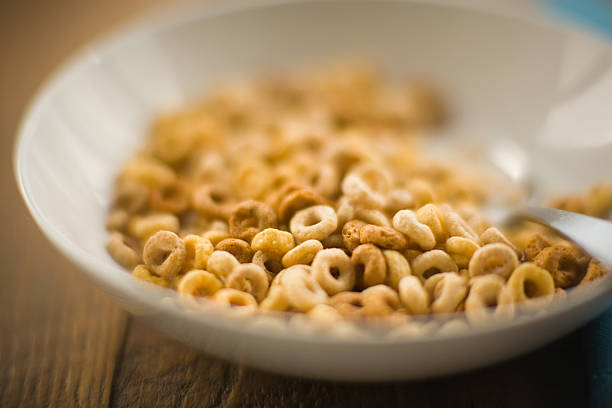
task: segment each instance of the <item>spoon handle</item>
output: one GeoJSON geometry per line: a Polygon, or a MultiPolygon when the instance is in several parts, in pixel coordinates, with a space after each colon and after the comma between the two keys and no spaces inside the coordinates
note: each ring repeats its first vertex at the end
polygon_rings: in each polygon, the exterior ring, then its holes
{"type": "Polygon", "coordinates": [[[612,222],[593,217],[575,213],[556,209],[530,206],[525,206],[514,212],[512,218],[524,218],[552,228],[578,245],[591,255],[607,264],[608,266],[612,266],[612,222]]]}

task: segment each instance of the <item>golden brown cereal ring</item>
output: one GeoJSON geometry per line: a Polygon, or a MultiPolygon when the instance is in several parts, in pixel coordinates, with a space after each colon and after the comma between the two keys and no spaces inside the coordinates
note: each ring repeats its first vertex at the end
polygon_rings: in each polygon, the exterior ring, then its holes
{"type": "Polygon", "coordinates": [[[259,232],[267,228],[274,228],[278,225],[276,215],[272,209],[264,203],[252,200],[246,200],[234,206],[229,219],[229,231],[232,236],[242,239],[248,242],[259,232]]]}
{"type": "Polygon", "coordinates": [[[130,160],[123,169],[120,175],[120,182],[136,182],[151,187],[170,184],[175,181],[176,176],[171,167],[152,157],[139,156],[130,160]]]}
{"type": "Polygon", "coordinates": [[[106,229],[110,232],[119,231],[124,230],[129,220],[130,216],[126,210],[122,209],[113,209],[110,213],[107,219],[106,225],[106,229]]]}
{"type": "Polygon", "coordinates": [[[483,232],[480,236],[480,241],[483,246],[488,244],[495,243],[500,243],[504,244],[508,246],[518,253],[519,251],[508,239],[499,229],[494,227],[490,227],[483,232]]]}
{"type": "Polygon", "coordinates": [[[291,220],[289,228],[298,243],[311,239],[321,240],[327,237],[337,229],[337,217],[332,207],[322,205],[318,205],[303,209],[295,213],[291,220]]]}
{"type": "Polygon", "coordinates": [[[605,265],[601,262],[595,259],[591,259],[590,261],[585,275],[579,283],[582,284],[592,281],[604,276],[609,273],[610,269],[605,265]]]}
{"type": "Polygon", "coordinates": [[[140,264],[135,267],[132,272],[132,276],[145,281],[164,287],[169,287],[171,283],[167,280],[151,273],[150,269],[145,265],[140,264]]]}
{"type": "Polygon", "coordinates": [[[584,204],[585,206],[585,213],[592,216],[599,217],[604,217],[609,212],[612,205],[612,187],[607,183],[598,183],[589,189],[585,196],[584,204]]]}
{"type": "Polygon", "coordinates": [[[264,270],[260,266],[253,264],[242,264],[235,267],[228,277],[226,283],[228,287],[243,291],[249,293],[258,301],[263,300],[268,290],[269,284],[268,277],[264,270]]]}
{"type": "Polygon", "coordinates": [[[551,242],[541,234],[534,234],[530,240],[529,240],[525,249],[525,256],[528,261],[533,261],[540,252],[544,249],[553,245],[551,242]]]}
{"type": "Polygon", "coordinates": [[[277,255],[261,250],[259,250],[254,253],[252,260],[252,263],[257,265],[261,267],[266,273],[270,281],[274,278],[273,277],[283,269],[283,267],[277,255]]]}
{"type": "Polygon", "coordinates": [[[352,289],[355,283],[355,272],[350,259],[342,250],[335,248],[319,250],[316,255],[312,263],[311,273],[314,278],[329,295],[333,295],[342,291],[346,291],[352,289]]]}
{"type": "Polygon", "coordinates": [[[286,253],[282,258],[282,263],[283,267],[287,268],[294,265],[299,264],[303,264],[307,265],[311,263],[318,252],[324,248],[320,241],[316,240],[308,240],[303,242],[286,253]]]}
{"type": "Polygon", "coordinates": [[[545,270],[532,263],[524,263],[517,267],[508,280],[507,285],[514,301],[519,302],[538,297],[552,295],[555,291],[555,285],[551,274],[545,270]]]}
{"type": "Polygon", "coordinates": [[[380,249],[371,244],[362,244],[353,251],[351,258],[351,262],[355,269],[357,286],[364,288],[384,283],[386,275],[386,266],[384,257],[380,249]]]}
{"type": "Polygon", "coordinates": [[[156,211],[175,213],[180,213],[186,210],[189,205],[189,187],[183,182],[177,180],[173,183],[156,187],[151,189],[150,202],[151,208],[156,211]]]}
{"type": "Polygon", "coordinates": [[[224,282],[227,278],[240,263],[238,261],[231,253],[225,251],[221,251],[215,250],[209,257],[207,262],[206,269],[220,278],[221,278],[224,282]]]}
{"type": "Polygon", "coordinates": [[[208,239],[195,235],[189,235],[182,239],[185,245],[186,255],[183,265],[183,271],[188,271],[192,269],[205,269],[210,255],[214,252],[214,247],[208,239]]]}
{"type": "Polygon", "coordinates": [[[245,241],[240,239],[233,238],[229,238],[220,242],[215,246],[215,250],[225,251],[230,253],[241,263],[246,263],[251,262],[254,253],[249,244],[245,241]]]}
{"type": "Polygon", "coordinates": [[[393,250],[384,250],[382,251],[387,267],[387,273],[385,283],[395,290],[398,290],[400,280],[404,277],[411,275],[411,269],[407,260],[400,252],[393,250]]]}
{"type": "Polygon", "coordinates": [[[451,272],[458,272],[458,267],[449,255],[445,252],[441,250],[431,250],[426,252],[425,252],[418,256],[412,261],[411,266],[413,275],[425,280],[436,274],[451,272]]]}
{"type": "Polygon", "coordinates": [[[207,217],[227,220],[232,212],[233,206],[234,204],[230,193],[228,189],[222,185],[218,184],[203,184],[196,188],[193,192],[191,197],[193,208],[207,217]]]}
{"type": "Polygon", "coordinates": [[[436,243],[436,238],[429,226],[419,222],[414,212],[410,210],[401,210],[394,215],[392,223],[394,228],[407,236],[421,248],[425,250],[432,249],[436,243]]]}
{"type": "Polygon", "coordinates": [[[220,230],[213,230],[215,229],[207,231],[203,235],[202,233],[202,237],[208,239],[215,246],[220,242],[224,240],[232,237],[231,235],[228,231],[220,230]]]}
{"type": "Polygon", "coordinates": [[[417,220],[421,223],[428,226],[434,235],[438,243],[444,242],[447,238],[447,233],[444,228],[443,221],[443,216],[441,211],[436,205],[432,204],[426,204],[418,209],[415,213],[417,220]]]}
{"type": "Polygon", "coordinates": [[[107,249],[112,258],[121,265],[127,268],[132,268],[140,263],[140,257],[137,252],[135,244],[131,242],[128,238],[119,232],[115,232],[111,234],[107,244],[107,249]]]}
{"type": "Polygon", "coordinates": [[[324,248],[338,248],[344,250],[345,250],[343,239],[341,233],[334,233],[320,241],[324,248]]]}
{"type": "Polygon", "coordinates": [[[473,255],[480,247],[473,241],[469,239],[462,237],[455,236],[448,239],[445,244],[445,250],[451,257],[459,267],[464,268],[468,267],[470,261],[473,255]]]}
{"type": "Polygon", "coordinates": [[[210,296],[223,287],[223,285],[216,276],[209,272],[202,270],[192,270],[187,273],[180,279],[177,289],[177,291],[181,294],[196,296],[210,296]]]}
{"type": "Polygon", "coordinates": [[[129,214],[132,214],[143,211],[147,208],[149,197],[149,187],[141,183],[132,181],[125,181],[118,184],[115,193],[113,201],[113,207],[124,210],[129,214]]]}
{"type": "Polygon", "coordinates": [[[519,265],[519,261],[516,252],[510,247],[504,244],[498,243],[492,243],[484,246],[480,248],[473,254],[468,267],[471,277],[492,273],[500,276],[506,279],[514,270],[519,265]]]}
{"type": "Polygon", "coordinates": [[[467,319],[473,324],[477,324],[486,323],[500,318],[509,319],[514,316],[514,309],[511,297],[508,290],[505,287],[505,281],[501,276],[493,274],[489,274],[473,278],[470,282],[470,290],[467,298],[465,302],[465,311],[467,319]]]}
{"type": "Polygon", "coordinates": [[[562,245],[555,245],[544,249],[536,256],[534,263],[538,266],[550,272],[557,287],[565,288],[576,285],[583,277],[585,273],[584,269],[579,261],[580,254],[575,248],[562,245]]]}
{"type": "Polygon", "coordinates": [[[292,306],[286,296],[284,288],[281,287],[279,283],[274,285],[271,285],[267,295],[262,301],[259,308],[263,311],[284,311],[288,310],[292,306]]]}
{"type": "Polygon", "coordinates": [[[362,292],[363,314],[369,316],[383,316],[390,315],[397,311],[400,306],[400,302],[398,294],[394,290],[383,284],[373,286],[369,287],[362,292]]]}
{"type": "Polygon", "coordinates": [[[446,313],[456,311],[467,294],[467,282],[460,276],[456,273],[452,272],[444,272],[432,276],[426,280],[424,286],[429,295],[432,300],[431,307],[431,311],[435,313],[446,313]]]}
{"type": "Polygon", "coordinates": [[[287,222],[294,216],[296,212],[309,207],[325,204],[327,202],[324,197],[317,192],[309,188],[303,188],[289,193],[283,198],[279,205],[278,214],[281,222],[287,222]]]}
{"type": "Polygon", "coordinates": [[[254,297],[250,294],[242,291],[231,288],[224,288],[219,290],[213,295],[213,299],[219,302],[228,306],[235,307],[246,310],[253,311],[257,309],[257,302],[254,297]]]}
{"type": "Polygon", "coordinates": [[[179,228],[179,220],[175,215],[163,213],[155,213],[141,216],[135,216],[128,222],[127,230],[130,235],[144,240],[159,231],[165,231],[178,232],[179,228]]]}
{"type": "Polygon", "coordinates": [[[359,231],[360,243],[365,244],[370,243],[386,249],[401,249],[406,246],[407,242],[403,235],[399,232],[391,228],[378,226],[369,224],[362,227],[359,231]]]}
{"type": "Polygon", "coordinates": [[[315,191],[326,197],[332,197],[337,194],[339,189],[340,175],[336,167],[329,163],[324,162],[310,169],[307,176],[309,183],[315,191]]]}
{"type": "Polygon", "coordinates": [[[267,228],[254,236],[251,242],[251,248],[255,251],[263,251],[267,252],[271,255],[275,255],[279,259],[289,251],[295,247],[294,237],[289,232],[271,228],[267,228]]]}
{"type": "Polygon", "coordinates": [[[417,250],[409,248],[402,251],[402,253],[410,265],[414,260],[414,259],[423,253],[422,251],[417,250]]]}
{"type": "Polygon", "coordinates": [[[438,208],[442,211],[445,229],[449,236],[458,236],[470,239],[479,244],[479,238],[477,234],[459,214],[454,211],[447,205],[442,205],[438,208]]]}
{"type": "Polygon", "coordinates": [[[415,276],[406,276],[400,280],[398,287],[399,295],[401,301],[408,314],[424,314],[428,313],[430,300],[429,299],[429,295],[423,286],[419,278],[415,276]]]}
{"type": "Polygon", "coordinates": [[[349,197],[355,202],[359,202],[366,206],[377,209],[384,207],[385,201],[385,197],[381,192],[377,191],[371,186],[369,185],[367,181],[355,174],[347,174],[342,182],[342,192],[349,197]]]}
{"type": "Polygon", "coordinates": [[[353,220],[348,222],[343,226],[342,231],[343,242],[345,247],[350,251],[352,251],[361,244],[360,237],[360,232],[361,228],[367,224],[363,222],[358,220],[353,220]]]}
{"type": "Polygon", "coordinates": [[[167,279],[172,279],[181,271],[186,255],[185,243],[175,233],[168,231],[159,231],[150,237],[145,244],[143,251],[143,259],[146,265],[156,274],[167,279]]]}
{"type": "Polygon", "coordinates": [[[233,175],[235,190],[242,198],[254,197],[258,198],[262,196],[270,186],[272,172],[268,164],[259,159],[250,159],[240,161],[234,170],[233,175]]]}
{"type": "Polygon", "coordinates": [[[340,315],[348,317],[361,316],[363,313],[363,302],[362,293],[358,292],[342,292],[335,295],[329,299],[329,303],[340,315]]]}
{"type": "Polygon", "coordinates": [[[328,298],[327,294],[309,272],[310,268],[304,265],[295,265],[284,270],[281,283],[281,286],[285,291],[287,298],[295,310],[304,312],[308,311],[318,304],[326,302],[328,298]]]}

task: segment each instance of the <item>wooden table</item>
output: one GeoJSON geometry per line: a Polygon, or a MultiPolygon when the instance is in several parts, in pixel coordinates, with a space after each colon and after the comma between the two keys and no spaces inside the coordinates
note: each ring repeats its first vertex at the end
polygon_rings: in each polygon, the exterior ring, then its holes
{"type": "Polygon", "coordinates": [[[0,258],[2,262],[0,292],[0,407],[27,406],[123,406],[284,407],[308,406],[447,407],[579,407],[585,405],[587,395],[580,335],[575,334],[544,349],[507,363],[471,373],[432,381],[375,385],[334,383],[282,377],[231,364],[201,353],[147,327],[121,310],[113,301],[97,290],[45,240],[26,211],[13,181],[11,153],[14,133],[25,105],[45,76],[71,52],[112,25],[160,4],[164,0],[4,0],[0,8],[0,178],[0,258]]]}

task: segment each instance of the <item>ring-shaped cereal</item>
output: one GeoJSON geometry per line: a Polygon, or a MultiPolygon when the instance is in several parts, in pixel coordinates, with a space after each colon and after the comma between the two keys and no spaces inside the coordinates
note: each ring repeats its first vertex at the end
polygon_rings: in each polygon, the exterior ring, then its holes
{"type": "Polygon", "coordinates": [[[180,280],[178,284],[177,291],[181,294],[196,296],[210,296],[223,287],[222,282],[213,274],[207,271],[201,270],[191,270],[184,275],[180,280]]]}
{"type": "Polygon", "coordinates": [[[488,227],[484,232],[480,234],[480,242],[482,246],[493,243],[500,243],[504,244],[508,246],[518,253],[519,251],[499,229],[495,227],[488,227]]]}
{"type": "Polygon", "coordinates": [[[352,201],[363,203],[363,205],[376,209],[384,207],[385,203],[385,196],[371,187],[364,179],[355,174],[347,174],[342,182],[342,191],[346,196],[350,197],[352,201]]]}
{"type": "Polygon", "coordinates": [[[417,220],[421,223],[428,226],[439,244],[445,241],[447,237],[447,233],[444,227],[443,221],[443,217],[442,213],[439,208],[435,205],[430,203],[423,206],[416,210],[415,213],[417,220]]]}
{"type": "Polygon", "coordinates": [[[242,264],[235,267],[228,277],[226,283],[227,287],[243,291],[251,294],[258,301],[263,300],[267,292],[269,285],[268,277],[264,270],[260,266],[253,264],[242,264]]]}
{"type": "Polygon", "coordinates": [[[240,264],[236,258],[230,252],[224,251],[214,250],[207,260],[206,270],[207,270],[222,279],[224,282],[234,269],[236,267],[240,264]]]}
{"type": "Polygon", "coordinates": [[[497,274],[506,280],[519,264],[519,261],[516,252],[510,247],[504,244],[498,243],[492,243],[484,246],[478,249],[473,255],[470,261],[468,269],[469,269],[470,277],[474,277],[486,274],[497,274]]]}
{"type": "Polygon", "coordinates": [[[295,243],[294,238],[291,233],[277,229],[271,228],[267,228],[254,236],[251,242],[251,248],[255,251],[264,251],[275,256],[279,259],[289,251],[295,247],[295,243]]]}
{"type": "Polygon", "coordinates": [[[298,264],[302,264],[309,265],[313,260],[316,254],[324,248],[320,241],[316,240],[308,240],[303,242],[289,251],[283,256],[281,260],[283,267],[287,268],[294,265],[298,264]]]}
{"type": "Polygon", "coordinates": [[[386,316],[397,312],[400,307],[400,300],[397,292],[385,285],[381,284],[369,287],[362,292],[363,314],[367,316],[386,316]]]}
{"type": "Polygon", "coordinates": [[[385,227],[392,227],[387,216],[383,211],[377,209],[373,209],[363,208],[358,205],[355,209],[354,214],[355,219],[356,219],[366,222],[364,223],[385,227]]]}
{"type": "Polygon", "coordinates": [[[398,288],[399,297],[408,314],[424,314],[428,313],[430,300],[429,295],[423,286],[420,279],[415,276],[406,276],[399,281],[398,288]]]}
{"type": "Polygon", "coordinates": [[[444,225],[445,229],[449,236],[458,236],[470,239],[479,244],[479,238],[475,231],[468,224],[457,212],[453,211],[449,205],[442,205],[439,207],[443,216],[444,225]]]}
{"type": "Polygon", "coordinates": [[[168,280],[153,274],[148,266],[141,264],[135,267],[132,271],[132,276],[145,281],[164,287],[169,287],[170,283],[168,280]]]}
{"type": "Polygon", "coordinates": [[[406,276],[410,276],[412,273],[410,265],[408,261],[400,252],[393,250],[384,250],[382,251],[387,268],[387,272],[385,282],[386,284],[395,290],[398,290],[400,280],[406,276]]]}
{"type": "Polygon", "coordinates": [[[180,224],[177,216],[167,213],[150,213],[152,214],[134,216],[127,224],[127,232],[132,236],[143,240],[147,239],[154,234],[160,231],[170,231],[175,233],[179,231],[180,224]]]}
{"type": "Polygon", "coordinates": [[[542,250],[553,245],[547,238],[540,234],[536,233],[528,240],[524,252],[525,256],[528,261],[533,261],[542,250]]]}
{"type": "Polygon", "coordinates": [[[385,205],[385,211],[390,214],[394,214],[398,211],[406,209],[414,208],[414,199],[411,193],[404,189],[394,189],[389,192],[386,196],[385,205]]]}
{"type": "Polygon", "coordinates": [[[585,272],[579,260],[580,255],[577,249],[563,245],[555,245],[543,249],[536,257],[533,262],[538,266],[549,271],[553,278],[556,287],[565,288],[576,285],[583,277],[585,272]]]}
{"type": "Polygon", "coordinates": [[[591,259],[588,266],[587,270],[584,276],[580,282],[582,284],[592,281],[604,276],[610,272],[609,268],[601,262],[595,259],[591,259]]]}
{"type": "Polygon", "coordinates": [[[188,271],[192,269],[205,269],[207,265],[210,256],[214,250],[213,244],[207,239],[197,235],[188,235],[182,239],[185,244],[186,256],[183,266],[183,271],[188,271]]]}
{"type": "Polygon", "coordinates": [[[410,240],[414,242],[423,250],[430,250],[436,245],[436,239],[431,229],[426,225],[418,221],[415,213],[410,210],[401,210],[396,213],[393,218],[392,224],[395,229],[410,238],[410,240]]]}
{"type": "Polygon", "coordinates": [[[233,208],[228,222],[230,234],[235,237],[250,242],[257,233],[267,228],[275,228],[277,225],[277,218],[275,212],[267,204],[253,200],[247,200],[238,204],[233,208]]]}
{"type": "Polygon", "coordinates": [[[456,264],[448,254],[441,250],[434,249],[423,253],[417,256],[411,263],[412,274],[424,280],[429,279],[432,275],[448,272],[458,272],[458,268],[456,264]]]}
{"type": "Polygon", "coordinates": [[[219,242],[215,247],[215,250],[224,251],[231,253],[241,263],[247,263],[251,262],[254,253],[249,244],[245,241],[240,239],[233,238],[229,238],[219,242]]]}
{"type": "Polygon", "coordinates": [[[430,310],[434,313],[448,313],[456,311],[464,299],[468,291],[467,284],[464,278],[453,272],[444,272],[432,276],[425,281],[424,288],[428,293],[432,301],[430,310]]]}
{"type": "Polygon", "coordinates": [[[355,284],[355,274],[353,266],[350,259],[343,250],[335,248],[319,250],[316,255],[312,263],[311,272],[312,276],[329,295],[334,295],[342,291],[351,290],[355,284]]]}
{"type": "Polygon", "coordinates": [[[125,181],[118,184],[113,199],[113,208],[125,210],[129,214],[139,213],[147,208],[149,197],[149,187],[142,183],[133,181],[125,181]]]}
{"type": "Polygon", "coordinates": [[[514,309],[511,297],[505,285],[505,281],[501,276],[492,274],[478,276],[470,280],[470,289],[465,302],[465,313],[468,320],[473,324],[483,324],[493,320],[506,319],[511,319],[514,315],[514,309]]]}
{"type": "Polygon", "coordinates": [[[296,212],[290,222],[289,228],[298,243],[313,239],[322,240],[327,237],[335,231],[337,227],[337,217],[333,208],[325,205],[316,205],[296,212]]]}
{"type": "Polygon", "coordinates": [[[268,293],[265,298],[261,301],[260,306],[260,310],[265,311],[285,311],[289,309],[291,305],[285,293],[285,289],[278,284],[272,284],[269,289],[268,293]]]}
{"type": "Polygon", "coordinates": [[[554,294],[555,290],[555,286],[554,281],[550,273],[544,269],[532,263],[523,263],[514,270],[507,282],[507,285],[514,301],[519,302],[525,301],[530,299],[542,297],[554,294]]]}
{"type": "Polygon", "coordinates": [[[219,290],[213,295],[213,299],[218,302],[225,305],[249,311],[255,311],[257,308],[257,302],[255,298],[250,294],[242,291],[231,288],[224,288],[219,290]]]}
{"type": "Polygon", "coordinates": [[[466,238],[457,236],[453,236],[446,240],[445,245],[445,249],[446,251],[460,268],[467,268],[472,257],[479,247],[473,240],[466,238]]]}
{"type": "Polygon", "coordinates": [[[352,220],[345,223],[342,229],[342,234],[343,242],[345,246],[349,251],[353,251],[355,248],[361,244],[360,239],[360,232],[361,228],[368,224],[364,222],[359,220],[352,220]]]}
{"type": "Polygon", "coordinates": [[[227,220],[232,212],[233,204],[229,190],[221,184],[202,184],[194,190],[191,197],[193,208],[207,217],[227,220]]]}
{"type": "Polygon", "coordinates": [[[169,231],[159,231],[150,237],[145,244],[143,251],[143,260],[148,267],[156,274],[167,279],[172,279],[181,271],[186,254],[185,245],[183,241],[174,233],[169,231]]]}
{"type": "Polygon", "coordinates": [[[186,182],[176,180],[169,184],[152,188],[150,196],[150,205],[153,210],[157,211],[175,213],[180,213],[186,210],[189,206],[189,197],[190,191],[186,182]]]}
{"type": "Polygon", "coordinates": [[[352,317],[359,316],[363,315],[363,301],[362,292],[351,292],[347,291],[345,292],[341,292],[333,296],[329,300],[329,305],[333,307],[340,315],[347,317],[352,317]]]}
{"type": "Polygon", "coordinates": [[[386,268],[385,259],[380,249],[373,245],[369,244],[362,244],[353,250],[351,257],[351,262],[355,270],[356,280],[356,285],[359,287],[364,288],[384,283],[386,275],[386,268]]]}
{"type": "Polygon", "coordinates": [[[284,270],[280,287],[284,288],[287,298],[295,310],[303,312],[307,312],[318,304],[325,303],[328,297],[326,292],[310,274],[310,267],[302,265],[295,265],[284,270]]]}
{"type": "Polygon", "coordinates": [[[301,188],[287,194],[287,195],[283,197],[278,206],[279,219],[283,222],[287,222],[299,211],[313,206],[326,204],[325,198],[311,188],[301,188]]]}
{"type": "Polygon", "coordinates": [[[121,265],[127,268],[133,268],[140,263],[140,257],[136,249],[136,245],[131,242],[126,236],[119,232],[115,232],[111,234],[107,244],[107,249],[112,258],[121,265]]]}
{"type": "Polygon", "coordinates": [[[283,267],[277,255],[276,254],[261,250],[259,250],[253,255],[252,262],[261,267],[266,273],[268,276],[270,282],[273,279],[275,275],[281,271],[283,267]]]}
{"type": "Polygon", "coordinates": [[[373,244],[386,249],[394,249],[396,250],[404,248],[407,244],[406,239],[403,234],[392,228],[368,224],[359,229],[359,236],[361,244],[373,244]]]}

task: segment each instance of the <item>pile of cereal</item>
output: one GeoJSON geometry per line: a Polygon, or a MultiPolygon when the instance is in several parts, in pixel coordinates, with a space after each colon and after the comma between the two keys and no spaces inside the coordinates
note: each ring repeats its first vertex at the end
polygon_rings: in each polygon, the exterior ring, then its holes
{"type": "MultiPolygon", "coordinates": [[[[332,318],[441,313],[464,310],[471,323],[513,316],[515,303],[535,298],[548,299],[566,289],[605,274],[605,267],[574,246],[543,230],[525,227],[504,232],[489,223],[479,212],[478,208],[496,193],[494,181],[463,166],[452,165],[426,153],[422,145],[428,133],[444,122],[447,115],[441,100],[431,88],[421,83],[392,83],[382,81],[373,70],[361,66],[257,82],[238,83],[225,87],[198,105],[157,120],[144,150],[126,164],[119,176],[107,226],[111,234],[107,249],[117,262],[133,271],[134,276],[178,291],[181,295],[209,297],[235,308],[299,312],[315,317],[332,318]]],[[[558,205],[602,216],[612,205],[612,189],[602,184],[584,196],[557,200],[558,205]]]]}

